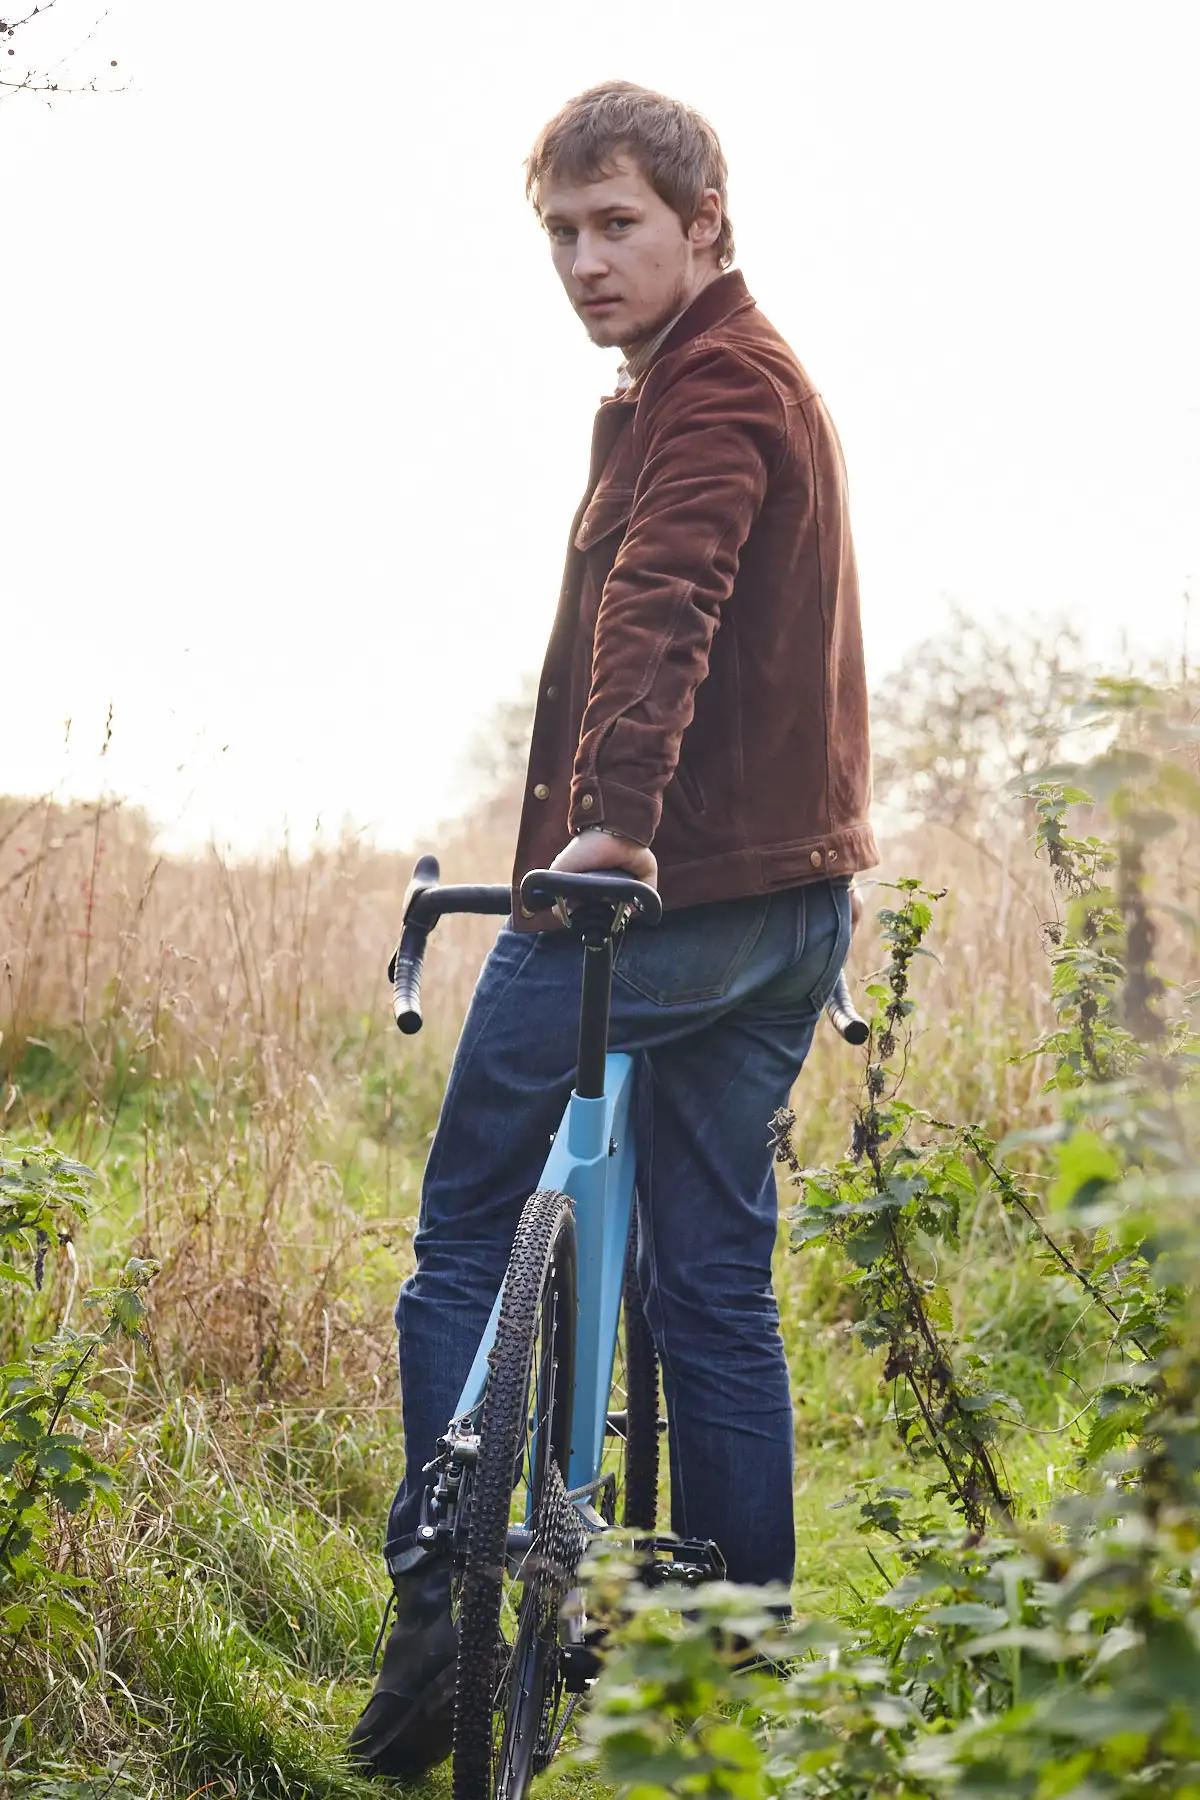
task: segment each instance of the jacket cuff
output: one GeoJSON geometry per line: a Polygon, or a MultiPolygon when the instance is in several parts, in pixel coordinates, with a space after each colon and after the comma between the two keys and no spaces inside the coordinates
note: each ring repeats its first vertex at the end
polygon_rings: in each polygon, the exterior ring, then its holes
{"type": "Polygon", "coordinates": [[[662,800],[658,797],[590,776],[573,781],[568,821],[572,835],[600,824],[642,846],[649,846],[660,821],[662,800]]]}

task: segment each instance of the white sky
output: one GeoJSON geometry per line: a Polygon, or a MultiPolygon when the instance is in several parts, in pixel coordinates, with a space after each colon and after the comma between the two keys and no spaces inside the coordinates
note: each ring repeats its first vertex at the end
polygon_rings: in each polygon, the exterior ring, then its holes
{"type": "MultiPolygon", "coordinates": [[[[0,100],[0,791],[122,792],[150,807],[174,845],[218,835],[244,849],[356,820],[384,844],[404,843],[462,799],[462,750],[493,701],[539,665],[558,590],[567,526],[585,478],[591,415],[618,358],[591,348],[560,292],[523,193],[521,162],[540,124],[571,92],[615,74],[667,89],[706,110],[723,136],[741,269],[823,391],[847,448],[870,668],[878,675],[943,619],[948,595],[987,615],[1072,614],[1102,646],[1177,644],[1200,562],[1200,374],[1196,178],[1200,5],[1141,3],[838,4],[809,0],[642,0],[599,8],[474,0],[438,6],[257,0],[204,12],[151,0],[114,0],[96,35],[63,71],[134,82],[120,95],[0,100]],[[103,765],[96,757],[110,700],[115,734],[103,765]]],[[[16,38],[4,75],[69,51],[96,17],[90,0],[64,0],[16,38]]]]}

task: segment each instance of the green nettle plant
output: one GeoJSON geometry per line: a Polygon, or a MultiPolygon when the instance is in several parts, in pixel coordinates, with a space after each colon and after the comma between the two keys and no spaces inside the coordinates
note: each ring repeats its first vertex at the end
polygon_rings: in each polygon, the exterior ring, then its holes
{"type": "Polygon", "coordinates": [[[1200,811],[1200,786],[1182,759],[1196,733],[1173,719],[1172,697],[1108,683],[1089,716],[1112,740],[1103,755],[1026,786],[1036,819],[1036,853],[1050,865],[1058,904],[1044,929],[1057,1022],[1034,1051],[1050,1059],[1054,1122],[997,1144],[981,1124],[939,1121],[899,1098],[913,1016],[911,977],[939,897],[906,880],[881,918],[889,960],[868,991],[875,1008],[849,1154],[831,1169],[800,1168],[785,1113],[774,1122],[778,1155],[803,1193],[790,1218],[795,1246],[835,1242],[845,1256],[859,1337],[879,1354],[893,1422],[917,1470],[929,1471],[928,1506],[913,1518],[909,1490],[862,1483],[850,1499],[897,1575],[871,1554],[886,1587],[836,1622],[801,1622],[785,1633],[752,1593],[718,1589],[675,1610],[613,1565],[599,1574],[614,1644],[584,1725],[585,1751],[624,1794],[764,1796],[988,1796],[990,1800],[1115,1800],[1200,1795],[1200,1256],[1194,1084],[1199,1042],[1155,966],[1157,923],[1146,870],[1154,841],[1200,811]],[[1004,1448],[1023,1428],[1015,1402],[990,1380],[987,1358],[957,1333],[939,1268],[956,1246],[961,1220],[989,1194],[1030,1233],[1045,1273],[1075,1283],[1105,1345],[1073,1372],[1047,1350],[1046,1382],[1071,1401],[1077,1456],[1076,1489],[1041,1518],[1005,1477],[1004,1448]],[[1073,814],[1104,808],[1113,835],[1072,833],[1073,814]],[[745,1665],[748,1649],[774,1661],[773,1679],[745,1665]],[[1018,1154],[1037,1159],[1036,1177],[1014,1166],[1018,1154]]]}
{"type": "Polygon", "coordinates": [[[909,993],[911,967],[932,921],[932,903],[941,898],[911,879],[895,884],[902,903],[879,913],[882,936],[891,953],[882,977],[866,989],[875,1006],[862,1097],[855,1113],[850,1153],[832,1169],[801,1169],[790,1144],[791,1114],[780,1114],[774,1122],[777,1159],[787,1163],[806,1198],[791,1214],[793,1247],[834,1241],[854,1268],[859,1336],[868,1347],[885,1351],[882,1379],[892,1391],[892,1414],[904,1446],[916,1461],[941,1464],[930,1494],[944,1494],[974,1533],[982,1532],[991,1516],[1008,1519],[1014,1506],[994,1450],[1004,1417],[1020,1417],[1015,1400],[988,1385],[986,1358],[952,1342],[951,1299],[936,1273],[936,1246],[956,1244],[963,1205],[975,1197],[975,1182],[954,1137],[917,1140],[916,1129],[935,1122],[897,1097],[901,1076],[892,1071],[913,1006],[909,993]]]}
{"type": "MultiPolygon", "coordinates": [[[[114,1284],[90,1291],[83,1302],[101,1315],[96,1330],[76,1331],[63,1321],[48,1339],[0,1364],[0,1632],[11,1639],[38,1621],[67,1632],[79,1631],[86,1621],[79,1590],[86,1585],[58,1556],[59,1528],[66,1517],[84,1515],[93,1504],[114,1505],[114,1471],[96,1458],[84,1439],[101,1433],[105,1422],[104,1400],[96,1385],[103,1347],[118,1337],[144,1337],[144,1290],[156,1271],[155,1263],[133,1258],[114,1284]]],[[[43,1291],[48,1257],[70,1244],[73,1228],[87,1217],[91,1171],[46,1149],[20,1148],[3,1139],[0,1158],[0,1306],[32,1301],[43,1291]]]]}

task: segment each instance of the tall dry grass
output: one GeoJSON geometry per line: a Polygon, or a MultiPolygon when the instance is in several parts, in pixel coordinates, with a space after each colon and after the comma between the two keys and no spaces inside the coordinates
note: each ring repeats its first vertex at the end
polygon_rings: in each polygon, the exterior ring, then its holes
{"type": "MultiPolygon", "coordinates": [[[[159,1361],[180,1381],[390,1402],[394,1389],[390,1304],[407,1263],[423,1146],[433,1128],[447,1060],[495,922],[455,918],[440,925],[428,958],[426,1034],[412,1045],[394,1034],[384,973],[413,859],[346,840],[310,856],[231,863],[212,851],[190,859],[160,854],[145,817],[112,804],[0,803],[0,1061],[6,1130],[53,1131],[72,1153],[99,1166],[107,1195],[90,1240],[93,1257],[127,1248],[163,1263],[154,1294],[159,1361]]],[[[881,877],[913,873],[947,892],[932,939],[938,958],[922,968],[921,1102],[945,1116],[1028,1122],[1039,1115],[1040,1064],[1007,1060],[1007,1047],[1028,1045],[1050,1022],[1039,922],[1054,903],[1016,823],[984,843],[935,825],[888,842],[881,877]]],[[[822,1030],[796,1099],[805,1153],[816,1157],[842,1147],[857,1063],[831,1033],[822,1030]]],[[[440,847],[445,879],[506,877],[517,803],[509,789],[448,831],[440,847]]],[[[861,982],[876,962],[876,934],[868,923],[852,951],[852,979],[861,982]]],[[[868,920],[888,893],[868,889],[868,920]]]]}
{"type": "MultiPolygon", "coordinates": [[[[495,921],[447,920],[430,958],[431,1020],[418,1057],[400,1058],[383,972],[396,935],[412,858],[382,854],[349,840],[308,857],[231,864],[212,851],[193,859],[161,855],[147,819],[112,804],[77,807],[0,800],[0,1073],[5,1131],[52,1132],[72,1153],[98,1167],[108,1192],[89,1242],[102,1255],[118,1240],[164,1265],[155,1289],[158,1351],[183,1380],[308,1386],[316,1370],[324,1387],[338,1369],[359,1384],[391,1362],[383,1297],[404,1258],[404,1222],[415,1210],[418,1177],[412,1153],[435,1122],[440,1078],[495,921]]],[[[495,810],[446,836],[446,875],[474,870],[504,878],[503,830],[495,810]]]]}

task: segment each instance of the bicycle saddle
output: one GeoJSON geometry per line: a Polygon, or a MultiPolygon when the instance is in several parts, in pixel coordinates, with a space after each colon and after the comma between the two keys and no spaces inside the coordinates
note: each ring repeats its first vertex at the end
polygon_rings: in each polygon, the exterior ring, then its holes
{"type": "Polygon", "coordinates": [[[663,910],[660,896],[652,886],[618,873],[574,873],[535,870],[526,874],[520,885],[521,902],[532,913],[547,910],[560,901],[567,910],[583,905],[608,905],[614,908],[627,907],[647,924],[655,925],[660,922],[663,910]]]}

